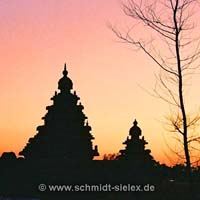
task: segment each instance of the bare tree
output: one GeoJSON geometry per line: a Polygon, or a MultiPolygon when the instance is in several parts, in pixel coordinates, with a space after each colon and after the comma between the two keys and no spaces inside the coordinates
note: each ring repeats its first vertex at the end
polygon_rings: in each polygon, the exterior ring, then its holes
{"type": "Polygon", "coordinates": [[[136,22],[134,26],[130,27],[124,32],[120,31],[116,27],[109,25],[111,29],[121,41],[133,45],[136,49],[140,49],[150,58],[151,58],[160,69],[160,73],[157,77],[158,82],[157,83],[154,90],[157,96],[176,108],[174,113],[168,117],[168,121],[171,127],[171,131],[175,132],[179,136],[175,138],[183,144],[184,158],[189,173],[191,170],[191,157],[190,152],[191,142],[199,142],[199,137],[193,134],[189,135],[189,129],[195,126],[200,119],[198,115],[192,117],[186,108],[185,95],[185,84],[187,80],[187,76],[192,75],[199,66],[197,62],[200,56],[199,39],[195,31],[195,24],[194,15],[198,6],[198,0],[150,0],[146,1],[138,0],[127,0],[122,3],[124,13],[132,19],[132,21],[136,22]],[[146,31],[150,30],[149,39],[145,38],[147,36],[135,32],[137,29],[138,24],[143,25],[146,31]],[[158,44],[162,44],[162,48],[158,49],[158,44]]]}

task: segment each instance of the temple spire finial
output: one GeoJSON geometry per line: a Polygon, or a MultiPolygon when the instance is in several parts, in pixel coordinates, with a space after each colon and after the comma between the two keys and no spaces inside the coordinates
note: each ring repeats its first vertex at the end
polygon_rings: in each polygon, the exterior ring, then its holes
{"type": "Polygon", "coordinates": [[[137,126],[138,123],[136,119],[135,119],[133,123],[135,127],[136,126],[137,126]]]}
{"type": "Polygon", "coordinates": [[[63,75],[66,76],[68,75],[68,72],[66,68],[67,68],[66,65],[66,63],[64,63],[64,66],[63,75]]]}

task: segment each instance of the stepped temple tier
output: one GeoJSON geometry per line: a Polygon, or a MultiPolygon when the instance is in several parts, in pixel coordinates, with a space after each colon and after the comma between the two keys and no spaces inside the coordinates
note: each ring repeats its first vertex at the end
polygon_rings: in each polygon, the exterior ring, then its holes
{"type": "Polygon", "coordinates": [[[44,160],[58,159],[72,161],[83,161],[92,160],[94,156],[98,156],[99,154],[96,145],[94,149],[91,141],[95,138],[90,134],[91,128],[86,120],[87,118],[83,112],[84,107],[79,101],[80,98],[77,95],[75,91],[73,93],[73,84],[71,80],[68,76],[68,72],[65,64],[64,66],[63,77],[59,80],[58,85],[59,93],[55,92],[54,96],[50,99],[53,101],[53,105],[46,107],[48,113],[42,118],[44,121],[44,125],[36,127],[38,132],[34,137],[30,138],[27,144],[24,148],[19,154],[23,156],[26,159],[46,159],[44,160]]]}
{"type": "Polygon", "coordinates": [[[133,123],[133,127],[131,127],[129,131],[129,135],[126,140],[123,144],[127,146],[125,148],[124,150],[120,150],[120,154],[118,158],[120,160],[126,160],[131,162],[137,165],[152,164],[153,160],[153,158],[150,154],[151,151],[149,149],[145,149],[145,145],[148,144],[145,140],[143,135],[141,138],[142,130],[136,125],[138,124],[136,120],[133,123]]]}

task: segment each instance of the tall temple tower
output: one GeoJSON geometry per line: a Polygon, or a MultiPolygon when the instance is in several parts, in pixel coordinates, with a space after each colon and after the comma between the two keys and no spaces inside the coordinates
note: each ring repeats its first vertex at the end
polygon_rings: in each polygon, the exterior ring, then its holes
{"type": "Polygon", "coordinates": [[[84,108],[79,101],[80,98],[77,95],[75,91],[72,94],[73,85],[72,81],[68,76],[68,72],[65,64],[64,66],[63,77],[59,80],[58,85],[59,93],[55,92],[55,95],[50,99],[53,101],[53,105],[46,107],[48,113],[42,118],[44,121],[44,125],[36,127],[38,132],[33,138],[30,138],[27,144],[24,148],[19,154],[23,156],[26,159],[44,159],[48,160],[56,159],[76,161],[83,161],[92,160],[94,156],[98,156],[99,154],[97,149],[97,145],[93,150],[92,140],[95,138],[90,134],[91,128],[86,120],[87,118],[82,111],[84,108]]]}
{"type": "Polygon", "coordinates": [[[118,157],[119,160],[126,160],[131,162],[137,165],[141,165],[145,164],[150,163],[152,164],[153,158],[150,154],[151,151],[149,149],[145,149],[145,145],[148,144],[145,140],[143,135],[141,138],[142,130],[136,125],[138,124],[136,120],[133,123],[133,127],[131,127],[129,131],[129,135],[124,143],[126,146],[124,150],[120,150],[120,154],[118,157]]]}

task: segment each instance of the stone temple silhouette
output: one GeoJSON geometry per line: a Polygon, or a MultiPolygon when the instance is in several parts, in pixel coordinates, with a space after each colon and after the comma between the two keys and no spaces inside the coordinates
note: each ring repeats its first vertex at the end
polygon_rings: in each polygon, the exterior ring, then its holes
{"type": "Polygon", "coordinates": [[[86,120],[87,118],[83,112],[84,107],[79,101],[80,98],[77,96],[76,91],[72,92],[73,84],[71,80],[68,76],[68,72],[66,69],[66,63],[64,66],[63,77],[59,80],[58,85],[59,93],[55,92],[55,95],[50,99],[53,101],[53,105],[46,107],[48,113],[42,118],[44,121],[44,125],[36,127],[38,132],[34,137],[30,138],[27,144],[24,148],[19,154],[23,156],[28,160],[48,160],[57,159],[69,161],[83,161],[92,160],[94,156],[98,156],[99,154],[97,149],[97,145],[93,150],[92,140],[95,138],[90,134],[91,128],[86,120]]]}
{"type": "Polygon", "coordinates": [[[150,154],[151,151],[149,149],[145,149],[145,145],[148,144],[145,140],[143,135],[140,139],[140,137],[142,133],[141,129],[137,126],[138,122],[135,120],[133,123],[133,127],[131,127],[129,131],[129,135],[124,143],[126,146],[124,150],[120,150],[120,154],[118,157],[119,160],[124,160],[129,161],[137,165],[152,164],[153,162],[153,158],[150,154]]]}

